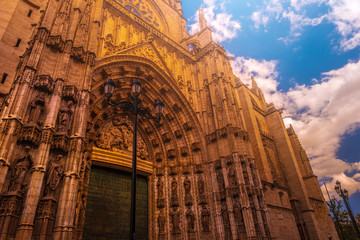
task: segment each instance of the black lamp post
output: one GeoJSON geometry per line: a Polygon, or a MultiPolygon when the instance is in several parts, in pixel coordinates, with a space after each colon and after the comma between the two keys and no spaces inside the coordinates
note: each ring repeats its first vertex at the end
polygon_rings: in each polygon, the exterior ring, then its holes
{"type": "Polygon", "coordinates": [[[109,79],[104,84],[105,96],[108,102],[112,106],[119,106],[125,110],[133,112],[134,116],[133,139],[133,146],[132,169],[132,174],[131,197],[131,210],[130,233],[130,240],[135,240],[135,226],[136,192],[136,179],[137,175],[136,171],[137,139],[137,118],[138,114],[143,117],[159,122],[163,113],[164,108],[164,104],[161,100],[157,100],[154,105],[156,113],[156,116],[152,116],[152,115],[148,110],[141,106],[141,102],[138,98],[141,90],[141,83],[136,79],[131,83],[131,87],[132,95],[130,101],[116,101],[111,98],[113,94],[115,88],[115,84],[113,80],[109,79]]]}
{"type": "Polygon", "coordinates": [[[360,232],[358,227],[351,209],[349,201],[348,202],[349,195],[348,191],[346,189],[342,189],[341,184],[339,181],[336,181],[335,190],[339,195],[339,196],[343,198],[344,202],[349,214],[351,220],[353,224],[358,237],[360,240],[360,232]]]}

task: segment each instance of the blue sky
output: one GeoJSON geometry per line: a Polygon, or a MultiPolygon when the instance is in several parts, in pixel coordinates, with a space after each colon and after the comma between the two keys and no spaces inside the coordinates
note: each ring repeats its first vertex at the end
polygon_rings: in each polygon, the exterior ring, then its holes
{"type": "Polygon", "coordinates": [[[360,0],[195,0],[182,0],[182,6],[190,35],[199,31],[198,20],[198,6],[202,7],[209,26],[212,27],[214,41],[219,42],[235,59],[232,63],[234,73],[246,84],[251,84],[250,75],[252,74],[264,93],[268,102],[272,102],[279,108],[284,108],[284,120],[287,126],[291,124],[295,129],[303,146],[311,159],[312,166],[321,183],[325,180],[332,196],[336,194],[333,189],[336,180],[339,180],[344,188],[348,189],[351,195],[350,202],[355,212],[360,212],[360,54],[360,0]]]}

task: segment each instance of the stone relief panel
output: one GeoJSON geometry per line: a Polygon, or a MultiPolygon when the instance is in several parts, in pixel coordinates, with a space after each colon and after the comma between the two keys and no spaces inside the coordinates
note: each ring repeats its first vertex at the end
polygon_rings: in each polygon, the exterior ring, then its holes
{"type": "MultiPolygon", "coordinates": [[[[120,152],[132,152],[133,148],[133,128],[132,130],[133,123],[125,116],[117,116],[112,118],[112,120],[105,123],[100,131],[95,142],[95,145],[100,148],[120,152]]],[[[148,154],[145,143],[142,137],[138,133],[137,138],[137,157],[144,160],[148,159],[149,154],[148,154]]]]}

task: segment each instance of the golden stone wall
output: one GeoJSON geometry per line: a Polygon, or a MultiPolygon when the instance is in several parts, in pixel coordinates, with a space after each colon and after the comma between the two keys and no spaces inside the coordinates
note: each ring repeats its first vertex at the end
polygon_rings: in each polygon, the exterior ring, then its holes
{"type": "Polygon", "coordinates": [[[251,90],[234,76],[225,49],[213,42],[211,33],[202,14],[200,18],[202,23],[201,31],[190,37],[186,30],[186,20],[182,17],[181,2],[177,0],[116,0],[51,0],[38,2],[28,1],[7,1],[0,27],[0,74],[9,73],[6,82],[0,86],[1,97],[0,170],[0,234],[2,239],[81,239],[85,218],[87,193],[92,164],[126,170],[130,168],[131,137],[133,116],[122,109],[108,104],[104,95],[103,82],[110,78],[117,84],[113,99],[122,100],[129,98],[131,81],[138,78],[142,85],[141,96],[142,106],[152,111],[154,102],[160,98],[166,106],[161,123],[139,118],[138,160],[140,174],[148,176],[149,202],[149,239],[321,239],[338,238],[315,175],[293,129],[285,129],[280,110],[266,102],[254,79],[251,90]],[[11,44],[18,38],[23,39],[21,47],[11,48],[11,44]],[[30,10],[34,13],[30,18],[24,17],[30,10]],[[26,26],[22,32],[16,26],[26,26]]]}

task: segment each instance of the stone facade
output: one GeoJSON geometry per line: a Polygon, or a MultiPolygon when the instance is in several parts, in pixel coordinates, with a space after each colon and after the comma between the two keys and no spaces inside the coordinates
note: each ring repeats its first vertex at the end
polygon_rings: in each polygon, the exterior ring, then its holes
{"type": "Polygon", "coordinates": [[[122,109],[108,104],[104,95],[103,82],[111,77],[117,85],[113,99],[120,100],[129,98],[131,80],[138,78],[142,85],[141,96],[142,106],[150,110],[158,98],[167,105],[161,123],[139,118],[138,147],[139,173],[148,177],[149,239],[338,239],[318,183],[305,152],[292,128],[286,129],[282,120],[281,111],[265,101],[264,96],[254,80],[251,89],[234,76],[225,49],[212,41],[212,34],[200,9],[201,32],[189,37],[186,28],[186,20],[182,17],[181,2],[177,0],[13,0],[1,5],[0,42],[0,92],[1,106],[0,153],[0,239],[81,239],[85,219],[87,192],[92,165],[102,164],[109,167],[130,169],[131,161],[133,116],[122,109]]]}

